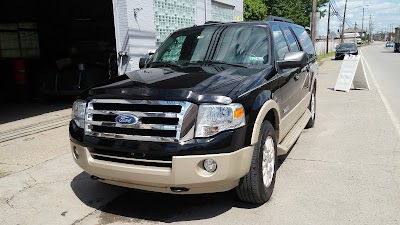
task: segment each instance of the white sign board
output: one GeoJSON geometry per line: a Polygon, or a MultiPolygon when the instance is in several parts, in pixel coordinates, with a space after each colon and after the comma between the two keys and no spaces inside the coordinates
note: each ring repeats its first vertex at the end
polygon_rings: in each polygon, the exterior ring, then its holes
{"type": "Polygon", "coordinates": [[[366,75],[362,55],[353,56],[355,55],[346,55],[343,61],[341,68],[334,90],[344,91],[349,92],[352,83],[355,89],[366,89],[370,90],[369,84],[366,75]]]}

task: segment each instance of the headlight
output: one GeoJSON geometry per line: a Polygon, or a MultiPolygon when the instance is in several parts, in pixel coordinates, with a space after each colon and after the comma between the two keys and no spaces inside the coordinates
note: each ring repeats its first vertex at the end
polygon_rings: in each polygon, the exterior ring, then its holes
{"type": "Polygon", "coordinates": [[[228,105],[200,105],[198,112],[198,117],[197,117],[195,137],[209,137],[214,135],[220,132],[241,127],[245,125],[245,114],[243,106],[240,104],[235,103],[228,105]]]}
{"type": "Polygon", "coordinates": [[[73,103],[71,119],[74,120],[78,127],[83,128],[84,128],[85,114],[86,106],[86,102],[82,100],[78,100],[73,103]]]}

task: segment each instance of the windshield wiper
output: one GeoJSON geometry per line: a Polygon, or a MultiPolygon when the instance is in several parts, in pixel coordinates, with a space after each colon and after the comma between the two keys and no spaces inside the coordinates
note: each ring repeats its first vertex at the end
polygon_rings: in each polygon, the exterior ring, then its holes
{"type": "Polygon", "coordinates": [[[233,66],[240,67],[248,68],[249,67],[241,64],[237,64],[221,61],[207,60],[203,60],[205,61],[193,61],[183,64],[183,66],[186,66],[196,64],[201,64],[199,65],[205,64],[209,64],[213,65],[214,64],[221,64],[233,66]]]}
{"type": "Polygon", "coordinates": [[[171,67],[181,67],[181,66],[175,63],[171,62],[155,61],[156,62],[152,62],[148,63],[151,65],[154,64],[166,67],[168,66],[171,67]]]}

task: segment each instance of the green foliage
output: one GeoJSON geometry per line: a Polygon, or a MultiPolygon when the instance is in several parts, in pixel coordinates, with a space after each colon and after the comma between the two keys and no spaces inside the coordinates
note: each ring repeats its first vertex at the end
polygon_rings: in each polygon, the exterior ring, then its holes
{"type": "Polygon", "coordinates": [[[369,34],[367,34],[364,36],[360,38],[364,41],[368,41],[369,39],[369,34]]]}
{"type": "Polygon", "coordinates": [[[244,0],[244,6],[243,4],[244,9],[243,16],[244,14],[244,19],[245,21],[258,20],[265,20],[267,15],[268,8],[267,7],[264,3],[263,0],[244,0]]]}
{"type": "MultiPolygon", "coordinates": [[[[265,0],[265,4],[268,6],[271,6],[268,14],[276,16],[279,16],[291,19],[297,24],[307,27],[310,25],[310,15],[312,11],[312,0],[265,0]]],[[[326,5],[330,0],[317,0],[317,9],[321,7],[326,5]]],[[[320,11],[322,17],[326,11],[320,11]]]]}

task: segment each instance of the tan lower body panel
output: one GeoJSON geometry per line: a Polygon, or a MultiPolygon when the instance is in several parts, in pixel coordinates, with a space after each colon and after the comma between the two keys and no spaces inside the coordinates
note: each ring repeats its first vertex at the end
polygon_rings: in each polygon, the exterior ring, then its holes
{"type": "Polygon", "coordinates": [[[135,165],[94,159],[86,147],[71,142],[71,150],[75,147],[79,155],[78,160],[73,156],[76,163],[84,170],[90,174],[101,178],[103,182],[115,185],[134,188],[144,190],[168,193],[176,193],[171,191],[170,187],[185,188],[190,189],[185,192],[179,192],[179,194],[191,194],[221,192],[230,190],[238,185],[239,180],[248,173],[250,167],[253,151],[253,146],[243,148],[231,153],[211,154],[203,155],[173,156],[171,167],[162,167],[135,165]],[[206,159],[214,159],[217,163],[217,170],[213,173],[209,173],[202,168],[202,162],[206,159]]]}
{"type": "Polygon", "coordinates": [[[234,188],[239,185],[239,180],[229,183],[222,183],[216,184],[212,186],[208,186],[202,187],[198,186],[192,187],[188,187],[189,190],[186,192],[172,192],[169,187],[168,187],[146,186],[132,183],[127,183],[110,180],[98,180],[102,182],[113,185],[124,187],[132,188],[140,190],[144,190],[148,191],[164,193],[177,194],[197,194],[212,193],[223,192],[228,191],[234,188]]]}

